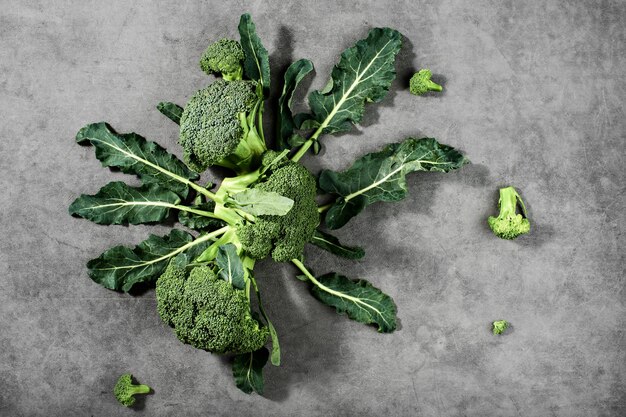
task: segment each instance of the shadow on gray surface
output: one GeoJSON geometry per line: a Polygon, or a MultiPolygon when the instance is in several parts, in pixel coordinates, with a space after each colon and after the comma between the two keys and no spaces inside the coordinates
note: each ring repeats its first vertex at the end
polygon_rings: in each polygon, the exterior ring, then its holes
{"type": "MultiPolygon", "coordinates": [[[[281,342],[282,364],[278,367],[273,366],[269,363],[264,369],[265,388],[264,397],[276,402],[282,402],[288,399],[294,386],[294,380],[304,372],[308,373],[310,363],[309,358],[323,356],[329,358],[323,367],[315,369],[316,377],[324,379],[330,378],[334,374],[339,361],[339,354],[340,344],[334,342],[343,338],[342,331],[331,326],[325,326],[321,338],[314,338],[307,337],[308,333],[300,331],[314,322],[309,316],[310,311],[302,311],[301,306],[296,303],[294,298],[290,296],[293,292],[288,290],[286,280],[291,279],[296,280],[295,276],[299,271],[286,264],[273,264],[270,268],[269,262],[264,262],[265,266],[263,270],[267,278],[258,280],[263,297],[264,306],[269,307],[274,306],[270,315],[272,322],[279,326],[278,331],[281,342]]],[[[331,307],[327,307],[329,315],[336,314],[331,307]]],[[[296,285],[307,286],[307,283],[295,282],[296,285]]],[[[307,290],[303,297],[309,296],[313,299],[307,290]]],[[[345,316],[336,318],[348,320],[345,316]]],[[[298,293],[303,292],[297,288],[298,293]]],[[[315,273],[320,271],[311,271],[315,273]]]]}

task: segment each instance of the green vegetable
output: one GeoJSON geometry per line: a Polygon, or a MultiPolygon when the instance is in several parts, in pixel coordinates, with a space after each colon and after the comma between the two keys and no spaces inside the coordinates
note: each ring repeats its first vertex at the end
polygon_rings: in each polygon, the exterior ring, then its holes
{"type": "Polygon", "coordinates": [[[239,24],[240,42],[223,39],[209,46],[201,59],[202,70],[222,76],[193,95],[184,108],[165,101],[156,106],[166,117],[179,124],[184,163],[166,150],[134,133],[118,134],[105,123],[90,124],[79,131],[77,142],[95,146],[96,156],[105,165],[139,177],[142,185],[134,188],[122,182],[112,182],[93,195],[81,195],[70,205],[70,213],[100,224],[149,224],[177,219],[191,231],[173,229],[165,236],[152,235],[135,247],[115,246],[87,263],[91,279],[107,288],[129,293],[137,285],[156,287],[157,313],[183,343],[218,354],[232,354],[235,383],[242,391],[263,393],[262,367],[269,361],[278,367],[281,361],[281,348],[277,332],[264,307],[254,274],[256,262],[271,256],[275,262],[291,262],[303,273],[296,277],[307,283],[314,298],[356,321],[372,325],[385,334],[397,329],[397,308],[391,297],[369,282],[332,272],[315,275],[305,267],[305,247],[308,243],[347,259],[361,259],[365,253],[363,248],[345,245],[324,230],[342,227],[368,205],[380,201],[399,201],[407,194],[406,175],[415,171],[445,172],[462,167],[468,160],[454,149],[433,139],[409,138],[362,157],[344,172],[324,170],[318,180],[300,161],[311,147],[317,155],[323,135],[346,132],[362,120],[366,103],[382,101],[395,77],[395,60],[401,45],[402,34],[390,28],[373,28],[366,37],[342,53],[326,87],[309,95],[310,112],[293,115],[291,100],[303,77],[312,72],[313,64],[304,58],[288,67],[278,105],[277,150],[267,150],[262,117],[270,87],[269,53],[263,46],[250,16],[244,13],[239,24]],[[235,175],[223,179],[216,190],[198,184],[199,172],[217,164],[235,171],[235,175]],[[321,200],[333,202],[319,207],[316,199],[321,192],[321,200]]]}
{"type": "Polygon", "coordinates": [[[156,286],[157,308],[162,320],[174,328],[177,337],[184,343],[190,344],[196,348],[220,354],[229,353],[244,353],[254,351],[264,346],[269,336],[269,330],[252,317],[248,299],[244,291],[233,286],[231,281],[219,279],[210,267],[198,266],[188,271],[185,266],[180,266],[178,260],[171,261],[167,268],[157,281],[156,286]]]}
{"type": "Polygon", "coordinates": [[[431,80],[432,74],[430,70],[426,69],[422,69],[411,77],[410,82],[410,92],[415,95],[423,95],[430,91],[434,91],[438,92],[442,91],[442,87],[431,80]]]}
{"type": "Polygon", "coordinates": [[[494,321],[492,324],[492,330],[494,335],[498,335],[503,333],[510,325],[506,320],[500,320],[498,321],[494,321]]]}
{"type": "Polygon", "coordinates": [[[208,74],[220,74],[224,79],[229,81],[242,79],[243,71],[242,62],[244,59],[244,53],[242,47],[237,41],[224,38],[216,42],[209,45],[200,60],[200,66],[202,70],[208,74]]]}
{"type": "Polygon", "coordinates": [[[196,171],[203,171],[210,166],[217,165],[232,169],[238,173],[246,172],[259,162],[261,156],[266,149],[265,144],[259,135],[255,121],[258,116],[262,101],[256,94],[257,82],[245,80],[229,81],[218,79],[205,88],[197,92],[186,105],[180,120],[180,137],[179,142],[183,148],[185,162],[196,171]]]}
{"type": "Polygon", "coordinates": [[[120,376],[114,387],[114,394],[118,402],[126,407],[130,407],[134,404],[136,400],[134,396],[138,394],[148,394],[151,390],[150,386],[139,384],[133,384],[133,379],[131,373],[127,373],[120,376]]]}
{"type": "Polygon", "coordinates": [[[506,187],[499,190],[499,200],[498,205],[500,212],[497,217],[490,216],[488,219],[488,224],[495,235],[503,239],[514,239],[523,234],[529,233],[530,229],[530,223],[527,217],[526,209],[524,203],[514,187],[506,187]],[[521,208],[522,213],[517,213],[517,208],[518,204],[521,208]]]}
{"type": "Polygon", "coordinates": [[[338,196],[335,202],[325,207],[328,211],[326,218],[326,223],[329,228],[334,229],[340,228],[367,206],[378,201],[399,201],[405,198],[407,193],[406,178],[407,173],[418,171],[445,172],[462,167],[469,162],[466,158],[452,147],[438,143],[435,139],[429,138],[417,139],[408,137],[405,141],[388,145],[380,152],[368,154],[358,160],[348,169],[341,173],[325,170],[321,173],[319,183],[322,190],[338,196]]]}

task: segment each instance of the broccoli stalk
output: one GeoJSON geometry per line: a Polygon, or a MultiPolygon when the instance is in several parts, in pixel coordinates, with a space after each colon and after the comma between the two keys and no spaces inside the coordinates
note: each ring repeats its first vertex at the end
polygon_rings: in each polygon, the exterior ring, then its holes
{"type": "Polygon", "coordinates": [[[530,231],[530,223],[527,217],[526,209],[523,201],[513,186],[499,189],[499,200],[498,204],[500,212],[497,217],[489,216],[488,223],[494,234],[500,238],[510,240],[515,238],[530,231]],[[522,210],[522,214],[517,214],[517,209],[518,203],[522,210]]]}
{"type": "Polygon", "coordinates": [[[410,82],[410,90],[411,94],[418,95],[422,95],[430,91],[435,91],[439,92],[442,91],[442,87],[431,80],[432,74],[429,69],[421,69],[411,77],[410,82]]]}
{"type": "Polygon", "coordinates": [[[141,384],[133,384],[132,376],[129,372],[120,376],[114,388],[114,394],[118,402],[127,407],[132,406],[136,400],[134,395],[139,394],[147,394],[152,390],[149,386],[141,384]]]}

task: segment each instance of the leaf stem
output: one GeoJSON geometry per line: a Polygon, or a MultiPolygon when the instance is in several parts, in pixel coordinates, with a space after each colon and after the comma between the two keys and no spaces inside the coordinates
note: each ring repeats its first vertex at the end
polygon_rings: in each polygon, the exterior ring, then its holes
{"type": "Polygon", "coordinates": [[[292,263],[298,267],[302,273],[304,273],[307,278],[314,284],[320,288],[326,291],[327,288],[320,283],[316,279],[308,270],[304,265],[302,262],[297,259],[292,259],[292,263]]]}
{"type": "Polygon", "coordinates": [[[326,211],[333,206],[334,203],[328,203],[328,204],[321,206],[318,207],[318,212],[321,213],[322,213],[326,211]]]}

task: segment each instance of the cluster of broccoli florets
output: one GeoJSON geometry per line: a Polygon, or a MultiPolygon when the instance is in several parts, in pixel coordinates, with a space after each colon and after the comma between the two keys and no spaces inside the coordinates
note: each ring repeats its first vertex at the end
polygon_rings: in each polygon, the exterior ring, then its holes
{"type": "Polygon", "coordinates": [[[210,44],[202,56],[200,62],[201,69],[208,74],[221,74],[224,80],[230,81],[235,80],[241,80],[243,73],[242,62],[245,58],[243,49],[237,41],[225,38],[210,44]]]}
{"type": "Polygon", "coordinates": [[[219,354],[230,353],[244,353],[254,351],[262,347],[267,341],[269,334],[267,327],[263,327],[252,315],[245,291],[235,288],[228,282],[218,278],[209,266],[199,266],[189,270],[184,266],[179,266],[174,258],[157,281],[156,288],[157,306],[158,312],[163,321],[173,327],[178,338],[183,342],[191,345],[196,348],[219,354]]]}
{"type": "Polygon", "coordinates": [[[149,386],[142,384],[134,384],[132,375],[130,373],[126,373],[120,376],[114,387],[114,395],[118,402],[126,407],[130,407],[135,404],[136,399],[134,396],[138,394],[146,394],[150,393],[151,389],[149,386]]]}
{"type": "Polygon", "coordinates": [[[185,162],[193,169],[200,172],[205,170],[210,166],[217,165],[232,169],[237,173],[246,172],[259,163],[261,155],[266,149],[264,141],[260,138],[255,125],[255,120],[262,102],[257,93],[257,85],[256,81],[241,80],[227,81],[223,79],[218,79],[192,96],[185,108],[181,117],[179,142],[183,148],[185,162]]]}
{"type": "MultiPolygon", "coordinates": [[[[272,191],[293,200],[294,204],[290,211],[284,216],[258,216],[255,221],[242,225],[238,230],[237,234],[246,252],[254,259],[263,259],[271,253],[273,259],[278,262],[288,262],[292,260],[301,258],[306,243],[310,241],[319,222],[319,215],[315,199],[316,193],[316,180],[305,167],[297,163],[289,161],[283,163],[272,171],[266,181],[257,184],[253,187],[266,191],[272,191]]],[[[264,157],[264,161],[270,161],[279,154],[269,150],[264,157]]]]}

